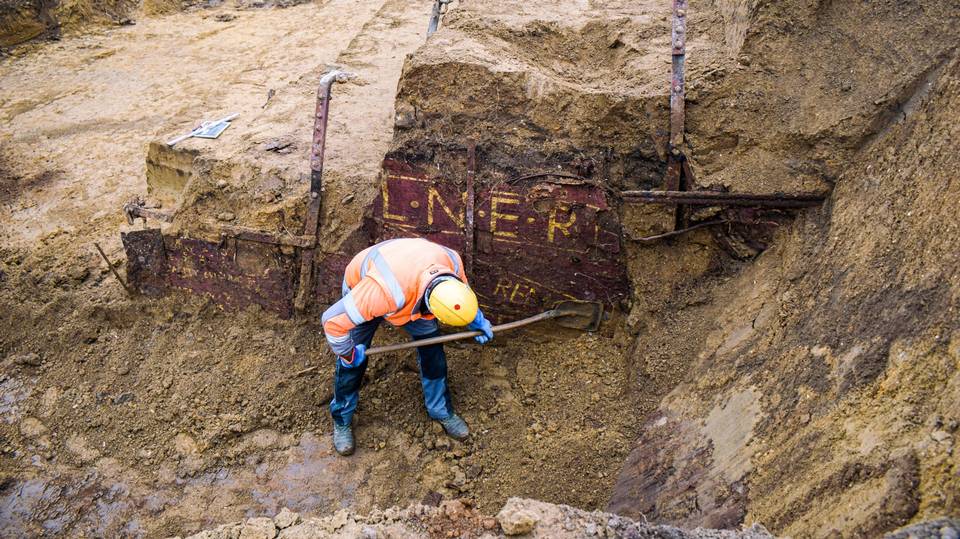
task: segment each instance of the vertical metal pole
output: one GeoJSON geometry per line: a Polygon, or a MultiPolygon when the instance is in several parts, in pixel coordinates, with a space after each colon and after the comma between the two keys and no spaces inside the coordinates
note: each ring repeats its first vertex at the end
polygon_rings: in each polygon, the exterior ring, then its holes
{"type": "Polygon", "coordinates": [[[322,81],[318,90],[315,118],[315,123],[311,151],[311,199],[319,199],[322,185],[322,181],[327,123],[332,83],[332,79],[326,84],[322,81]]]}
{"type": "Polygon", "coordinates": [[[454,0],[435,0],[432,10],[431,17],[428,26],[427,35],[428,39],[438,28],[441,16],[445,14],[449,4],[454,0]]]}
{"type": "Polygon", "coordinates": [[[672,77],[671,82],[670,105],[671,132],[670,137],[671,155],[676,156],[682,152],[682,146],[684,142],[685,98],[684,89],[684,72],[686,37],[686,22],[687,0],[673,0],[672,49],[672,77]]]}
{"type": "Polygon", "coordinates": [[[467,142],[467,167],[466,190],[465,218],[464,221],[465,247],[464,254],[465,272],[469,278],[473,271],[473,265],[475,234],[474,220],[475,202],[476,149],[476,142],[471,140],[467,142]]]}
{"type": "MultiPolygon", "coordinates": [[[[322,181],[325,145],[331,88],[334,82],[344,82],[353,76],[337,69],[324,75],[321,79],[319,85],[315,115],[315,120],[311,151],[311,173],[310,196],[303,231],[303,236],[311,236],[315,239],[318,233],[319,217],[322,199],[322,181]]],[[[310,291],[312,280],[313,261],[316,243],[314,239],[312,246],[301,251],[301,263],[298,290],[294,302],[294,306],[297,311],[301,311],[305,308],[310,291]]]]}
{"type": "Polygon", "coordinates": [[[679,190],[683,155],[685,109],[684,74],[686,35],[686,18],[687,0],[673,0],[672,39],[672,70],[670,96],[670,132],[668,162],[665,190],[679,190]]]}
{"type": "MultiPolygon", "coordinates": [[[[685,60],[687,0],[673,0],[672,34],[671,39],[672,68],[670,98],[670,136],[668,148],[668,161],[664,189],[668,191],[680,190],[684,187],[681,182],[684,166],[685,156],[683,147],[684,143],[685,119],[685,85],[684,74],[685,60]]],[[[683,223],[683,207],[678,205],[676,219],[677,223],[683,223]]]]}
{"type": "Polygon", "coordinates": [[[427,33],[427,37],[430,37],[437,30],[441,13],[441,0],[435,0],[432,10],[431,15],[428,26],[427,33]]]}

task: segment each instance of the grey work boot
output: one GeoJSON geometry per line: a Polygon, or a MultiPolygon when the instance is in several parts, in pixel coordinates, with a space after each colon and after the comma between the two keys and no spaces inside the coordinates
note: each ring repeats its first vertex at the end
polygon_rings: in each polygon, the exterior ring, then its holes
{"type": "Polygon", "coordinates": [[[455,414],[454,414],[447,418],[439,421],[447,435],[459,441],[465,440],[469,435],[469,429],[464,420],[455,414]]]}
{"type": "Polygon", "coordinates": [[[351,425],[339,425],[335,423],[333,429],[333,444],[335,449],[340,455],[347,456],[353,454],[355,448],[354,439],[351,425]]]}

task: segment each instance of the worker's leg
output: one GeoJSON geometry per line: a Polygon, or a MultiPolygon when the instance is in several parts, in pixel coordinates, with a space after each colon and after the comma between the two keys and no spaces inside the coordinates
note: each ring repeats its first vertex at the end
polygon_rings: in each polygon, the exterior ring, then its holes
{"type": "MultiPolygon", "coordinates": [[[[448,418],[454,414],[449,390],[447,384],[447,365],[444,350],[442,344],[417,347],[418,364],[420,369],[425,406],[430,417],[439,420],[448,418]]],[[[421,340],[439,335],[439,326],[435,320],[420,319],[402,326],[415,340],[421,340]]]]}
{"type": "MultiPolygon", "coordinates": [[[[343,366],[338,358],[335,362],[334,397],[330,404],[330,410],[334,422],[339,425],[350,425],[353,414],[358,404],[360,387],[367,365],[366,361],[357,367],[349,368],[343,366]]],[[[374,334],[382,319],[376,318],[353,328],[350,332],[351,338],[355,344],[363,344],[369,348],[374,334]]]]}

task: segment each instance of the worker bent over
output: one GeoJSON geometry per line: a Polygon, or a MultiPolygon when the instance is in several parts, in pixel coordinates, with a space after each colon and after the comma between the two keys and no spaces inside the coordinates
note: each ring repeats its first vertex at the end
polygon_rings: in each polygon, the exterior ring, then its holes
{"type": "MultiPolygon", "coordinates": [[[[336,451],[343,455],[353,454],[354,442],[351,424],[353,414],[358,404],[360,384],[366,368],[365,353],[381,320],[403,327],[415,341],[439,335],[438,321],[454,326],[465,326],[483,333],[475,338],[482,345],[493,338],[492,328],[479,309],[476,295],[468,286],[460,256],[452,250],[424,239],[404,238],[381,242],[357,254],[347,266],[342,287],[343,297],[322,315],[323,328],[330,347],[337,356],[334,384],[334,397],[330,405],[334,426],[333,440],[336,451]]],[[[466,423],[454,413],[448,388],[446,359],[442,344],[417,347],[417,355],[426,409],[430,417],[439,421],[448,435],[460,441],[470,435],[466,423]]]]}

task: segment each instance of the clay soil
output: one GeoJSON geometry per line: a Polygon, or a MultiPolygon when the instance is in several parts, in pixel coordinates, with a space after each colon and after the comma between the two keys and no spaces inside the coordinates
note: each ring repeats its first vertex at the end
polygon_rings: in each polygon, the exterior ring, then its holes
{"type": "MultiPolygon", "coordinates": [[[[328,142],[321,247],[334,249],[357,228],[378,191],[380,161],[388,154],[425,160],[453,140],[477,139],[492,170],[517,172],[535,162],[561,168],[590,162],[594,179],[613,190],[658,187],[664,171],[670,3],[658,2],[459,2],[425,46],[429,2],[333,0],[265,9],[243,3],[156,16],[138,13],[136,25],[103,27],[14,49],[0,62],[0,524],[9,536],[181,536],[252,517],[273,517],[284,507],[317,518],[316,525],[381,509],[462,497],[481,514],[494,515],[509,497],[519,496],[685,527],[736,528],[758,522],[778,535],[873,537],[905,524],[958,512],[956,437],[958,396],[956,164],[957,59],[952,37],[960,13],[947,2],[874,2],[848,8],[829,2],[692,2],[687,143],[700,186],[743,191],[816,191],[830,194],[822,208],[777,216],[775,228],[720,227],[655,244],[634,241],[673,224],[670,210],[618,209],[632,294],[593,335],[540,329],[499,337],[489,346],[448,346],[454,403],[474,431],[468,443],[450,442],[424,413],[413,358],[399,353],[372,360],[357,419],[358,454],[337,458],[330,445],[331,362],[314,312],[287,320],[255,308],[234,312],[187,293],[154,300],[127,294],[92,246],[97,241],[123,276],[121,205],[138,194],[178,214],[171,232],[203,233],[202,220],[228,211],[239,224],[261,225],[303,216],[315,81],[333,65],[358,73],[356,81],[336,86],[328,142]],[[232,111],[242,115],[217,141],[187,141],[180,150],[199,157],[182,193],[157,174],[157,143],[232,111]]],[[[400,341],[399,331],[383,329],[379,342],[400,341]]]]}
{"type": "MultiPolygon", "coordinates": [[[[225,160],[283,135],[294,141],[294,155],[268,156],[290,178],[305,170],[315,81],[327,65],[337,64],[361,73],[360,83],[338,86],[327,156],[331,186],[347,179],[360,186],[357,204],[373,197],[378,165],[392,136],[393,96],[405,52],[421,45],[430,6],[394,1],[365,3],[335,1],[276,10],[211,9],[142,20],[135,26],[102,30],[19,51],[2,65],[2,325],[2,498],[0,520],[12,534],[179,535],[245,516],[274,513],[282,507],[319,515],[347,506],[358,511],[439,498],[469,497],[491,512],[512,494],[595,508],[604,507],[615,475],[636,434],[635,410],[623,361],[627,339],[611,329],[596,335],[530,333],[479,349],[469,345],[448,348],[455,404],[477,434],[466,444],[451,443],[423,413],[418,378],[403,355],[374,360],[357,421],[358,453],[350,459],[336,458],[330,447],[328,414],[332,369],[315,317],[285,321],[258,310],[227,314],[211,303],[181,295],[161,301],[127,296],[92,247],[98,241],[123,272],[118,232],[126,226],[119,209],[130,197],[144,194],[146,143],[191,129],[196,121],[240,110],[246,115],[217,142],[188,141],[187,148],[209,149],[225,160]]],[[[357,222],[348,207],[338,217],[357,222]]],[[[400,338],[384,329],[384,342],[400,338]]],[[[292,186],[291,200],[304,191],[292,186]]]]}

